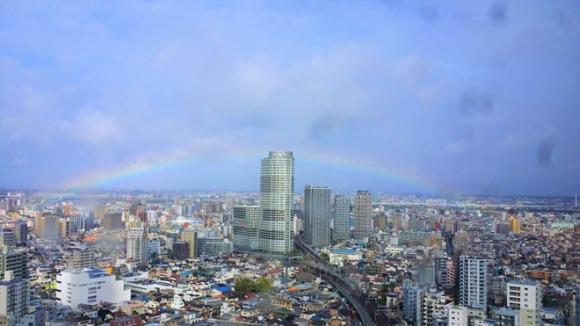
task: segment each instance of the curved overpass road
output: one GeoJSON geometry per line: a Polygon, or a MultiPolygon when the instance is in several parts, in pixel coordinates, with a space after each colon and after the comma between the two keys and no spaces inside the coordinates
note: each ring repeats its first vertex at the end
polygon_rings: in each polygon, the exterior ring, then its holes
{"type": "Polygon", "coordinates": [[[329,266],[325,260],[314,252],[311,248],[302,241],[301,237],[297,237],[295,241],[297,247],[313,258],[319,264],[315,265],[310,265],[308,266],[322,272],[321,276],[328,282],[334,286],[337,290],[355,309],[361,320],[363,326],[374,326],[376,325],[373,319],[372,319],[362,303],[355,298],[351,293],[350,285],[344,278],[330,270],[329,266]]]}

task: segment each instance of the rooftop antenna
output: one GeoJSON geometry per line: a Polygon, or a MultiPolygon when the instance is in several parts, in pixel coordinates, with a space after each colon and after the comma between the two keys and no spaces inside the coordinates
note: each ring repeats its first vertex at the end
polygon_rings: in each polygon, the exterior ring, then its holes
{"type": "Polygon", "coordinates": [[[578,193],[575,193],[575,208],[578,208],[578,193]]]}

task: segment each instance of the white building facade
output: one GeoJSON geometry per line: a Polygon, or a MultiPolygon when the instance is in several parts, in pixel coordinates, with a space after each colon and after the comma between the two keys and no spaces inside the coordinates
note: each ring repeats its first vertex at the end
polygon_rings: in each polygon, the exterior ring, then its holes
{"type": "Polygon", "coordinates": [[[100,269],[85,269],[74,271],[64,271],[58,274],[56,279],[57,285],[57,291],[56,296],[59,303],[71,307],[74,311],[81,304],[91,305],[105,302],[117,304],[130,300],[131,294],[131,290],[125,289],[124,280],[117,280],[115,275],[109,274],[100,269]]]}

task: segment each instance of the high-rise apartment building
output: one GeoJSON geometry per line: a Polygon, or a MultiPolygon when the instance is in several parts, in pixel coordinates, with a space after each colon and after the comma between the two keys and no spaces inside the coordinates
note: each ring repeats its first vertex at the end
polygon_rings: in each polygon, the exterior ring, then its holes
{"type": "Polygon", "coordinates": [[[350,199],[346,196],[340,195],[336,195],[334,201],[334,213],[333,211],[334,220],[333,241],[340,241],[350,239],[350,226],[349,222],[350,218],[350,199]]]}
{"type": "Polygon", "coordinates": [[[330,202],[331,196],[330,189],[326,187],[307,185],[305,188],[304,197],[305,239],[306,243],[315,247],[324,247],[330,245],[330,202]]]}
{"type": "Polygon", "coordinates": [[[357,191],[355,196],[354,211],[354,217],[356,221],[356,226],[353,234],[355,239],[362,239],[367,237],[371,235],[373,230],[372,219],[372,200],[370,192],[366,191],[357,191]]]}
{"type": "Polygon", "coordinates": [[[260,195],[260,202],[262,210],[259,234],[260,245],[260,249],[265,252],[273,254],[289,254],[293,249],[292,217],[291,213],[292,207],[292,200],[294,189],[294,158],[292,152],[270,152],[268,157],[263,159],[261,164],[260,195]]]}
{"type": "Polygon", "coordinates": [[[128,261],[136,262],[142,265],[147,265],[149,257],[148,250],[148,244],[147,229],[143,226],[136,226],[131,228],[127,232],[127,247],[126,256],[128,261]]]}
{"type": "Polygon", "coordinates": [[[540,325],[541,320],[543,291],[542,287],[538,282],[530,280],[522,280],[520,281],[512,281],[507,283],[507,306],[510,308],[519,310],[519,326],[529,326],[540,325]]]}
{"type": "Polygon", "coordinates": [[[460,304],[469,308],[486,311],[487,307],[487,269],[488,261],[485,259],[472,257],[464,255],[459,258],[459,302],[460,304]]]}
{"type": "Polygon", "coordinates": [[[19,320],[28,313],[28,309],[30,302],[30,294],[29,281],[24,278],[15,278],[13,273],[11,271],[7,271],[3,276],[3,280],[0,281],[0,324],[5,325],[19,325],[19,320]]]}
{"type": "Polygon", "coordinates": [[[28,278],[27,259],[27,250],[23,249],[18,249],[3,247],[0,253],[0,276],[3,276],[7,271],[11,271],[14,278],[28,278]]]}
{"type": "Polygon", "coordinates": [[[258,206],[236,206],[233,210],[233,222],[234,248],[238,250],[259,250],[259,230],[261,214],[261,208],[258,206]]]}

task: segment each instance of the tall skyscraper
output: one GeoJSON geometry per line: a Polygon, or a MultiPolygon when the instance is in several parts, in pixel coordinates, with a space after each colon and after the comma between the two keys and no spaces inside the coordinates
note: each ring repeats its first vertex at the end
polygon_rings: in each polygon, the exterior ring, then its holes
{"type": "Polygon", "coordinates": [[[258,237],[261,212],[261,208],[258,206],[238,206],[233,208],[233,223],[234,245],[235,249],[240,250],[259,250],[259,241],[258,237]]]}
{"type": "Polygon", "coordinates": [[[348,197],[341,195],[336,195],[334,202],[334,220],[333,241],[338,241],[350,239],[350,228],[349,224],[350,214],[350,200],[348,197]]]}
{"type": "Polygon", "coordinates": [[[289,254],[293,249],[292,214],[291,216],[292,202],[292,198],[294,190],[294,158],[292,152],[270,152],[269,157],[262,159],[261,170],[260,189],[261,193],[260,200],[262,212],[259,235],[260,247],[264,252],[275,254],[289,254]]]}
{"type": "Polygon", "coordinates": [[[474,309],[478,309],[486,311],[487,307],[487,269],[488,261],[485,259],[472,257],[464,255],[459,258],[459,303],[464,306],[474,309]]]}
{"type": "Polygon", "coordinates": [[[305,242],[315,247],[322,247],[330,245],[330,204],[331,194],[330,189],[326,187],[308,185],[305,186],[304,199],[305,236],[305,242]]]}
{"type": "Polygon", "coordinates": [[[512,281],[507,283],[507,306],[510,308],[519,310],[519,325],[524,326],[531,326],[540,325],[542,313],[542,302],[543,292],[542,287],[538,282],[529,280],[524,280],[520,281],[512,281]]]}
{"type": "Polygon", "coordinates": [[[355,197],[354,212],[354,216],[356,220],[356,226],[353,234],[355,239],[362,239],[371,235],[373,230],[372,221],[372,200],[370,192],[366,191],[357,191],[355,197]]]}
{"type": "Polygon", "coordinates": [[[137,262],[141,265],[147,265],[148,261],[148,242],[147,231],[144,226],[136,226],[131,228],[127,232],[127,260],[130,261],[137,262]]]}

